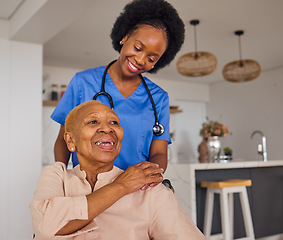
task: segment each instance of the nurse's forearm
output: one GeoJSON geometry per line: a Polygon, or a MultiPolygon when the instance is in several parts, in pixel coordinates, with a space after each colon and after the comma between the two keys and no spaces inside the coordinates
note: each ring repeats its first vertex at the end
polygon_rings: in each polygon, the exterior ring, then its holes
{"type": "Polygon", "coordinates": [[[159,167],[164,169],[164,173],[165,171],[166,170],[168,161],[167,160],[167,154],[165,154],[159,153],[161,154],[157,154],[153,156],[149,159],[150,162],[155,163],[159,165],[159,167]]]}
{"type": "Polygon", "coordinates": [[[159,166],[160,167],[164,169],[164,171],[166,170],[168,161],[167,159],[168,145],[168,141],[162,140],[153,140],[151,144],[149,156],[149,160],[150,162],[158,164],[159,166]]]}
{"type": "Polygon", "coordinates": [[[54,146],[54,153],[55,161],[62,162],[67,166],[69,161],[70,155],[70,153],[66,145],[64,138],[64,126],[61,125],[60,128],[60,130],[54,146]]]}

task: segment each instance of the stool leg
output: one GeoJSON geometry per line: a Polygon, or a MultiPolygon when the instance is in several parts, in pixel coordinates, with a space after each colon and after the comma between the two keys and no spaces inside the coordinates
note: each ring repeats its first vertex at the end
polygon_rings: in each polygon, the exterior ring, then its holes
{"type": "Polygon", "coordinates": [[[243,187],[243,191],[240,192],[240,199],[242,207],[242,211],[243,215],[245,228],[247,237],[248,238],[252,240],[256,239],[255,238],[254,234],[253,225],[252,221],[250,208],[248,198],[247,191],[246,187],[243,187]]]}
{"type": "Polygon", "coordinates": [[[229,215],[230,231],[231,239],[235,238],[234,237],[234,195],[233,193],[229,193],[228,195],[229,207],[229,215]]]}
{"type": "Polygon", "coordinates": [[[229,219],[229,215],[227,210],[229,210],[228,199],[228,194],[225,190],[227,189],[222,189],[220,194],[220,198],[221,214],[221,221],[223,236],[224,240],[229,240],[231,235],[230,232],[230,226],[229,219]]]}
{"type": "Polygon", "coordinates": [[[205,208],[204,226],[204,234],[208,240],[210,238],[211,234],[212,221],[213,213],[214,196],[214,192],[213,192],[209,189],[207,189],[207,192],[205,208]]]}

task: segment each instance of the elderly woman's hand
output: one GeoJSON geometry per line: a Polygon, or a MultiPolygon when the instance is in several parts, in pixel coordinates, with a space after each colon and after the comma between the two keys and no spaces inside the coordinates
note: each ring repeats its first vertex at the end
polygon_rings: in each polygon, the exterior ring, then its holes
{"type": "Polygon", "coordinates": [[[117,177],[113,183],[115,183],[120,184],[124,186],[127,193],[128,194],[132,193],[140,189],[144,186],[154,182],[161,182],[163,178],[161,174],[165,171],[161,168],[160,168],[158,164],[147,162],[149,161],[145,161],[132,166],[128,167],[121,175],[117,177]]]}

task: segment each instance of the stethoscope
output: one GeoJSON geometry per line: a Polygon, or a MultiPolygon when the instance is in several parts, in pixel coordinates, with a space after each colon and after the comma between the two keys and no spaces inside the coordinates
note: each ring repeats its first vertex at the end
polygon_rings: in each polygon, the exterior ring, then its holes
{"type": "MultiPolygon", "coordinates": [[[[140,73],[139,77],[140,76],[145,87],[151,102],[155,117],[155,124],[153,127],[153,134],[157,136],[159,136],[163,134],[164,132],[164,128],[160,123],[159,125],[156,108],[154,101],[146,83],[142,75],[140,73]]],[[[108,64],[108,65],[105,70],[103,75],[101,88],[100,92],[96,93],[93,98],[93,100],[96,100],[98,96],[102,95],[106,96],[109,100],[110,105],[113,110],[114,108],[113,100],[110,94],[105,91],[105,80],[107,72],[110,66],[118,60],[115,60],[108,64]]]]}

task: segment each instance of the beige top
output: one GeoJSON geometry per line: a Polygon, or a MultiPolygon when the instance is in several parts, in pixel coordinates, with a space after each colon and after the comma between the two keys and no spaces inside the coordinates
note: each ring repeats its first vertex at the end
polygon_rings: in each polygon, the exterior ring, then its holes
{"type": "MultiPolygon", "coordinates": [[[[37,188],[35,192],[34,199],[30,205],[35,236],[35,239],[45,240],[46,239],[89,239],[96,240],[100,239],[107,240],[142,240],[151,238],[163,240],[186,239],[205,239],[205,238],[188,216],[179,204],[172,191],[161,184],[153,188],[149,188],[145,191],[140,190],[134,193],[125,196],[97,217],[90,223],[82,229],[75,233],[67,236],[55,236],[56,233],[71,220],[76,219],[87,219],[87,204],[86,195],[90,194],[92,190],[90,185],[86,179],[86,173],[80,170],[80,165],[68,171],[63,163],[56,162],[53,165],[45,167],[39,179],[37,188]]],[[[113,181],[123,171],[115,167],[110,171],[98,175],[94,191],[113,181]]]]}

